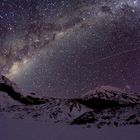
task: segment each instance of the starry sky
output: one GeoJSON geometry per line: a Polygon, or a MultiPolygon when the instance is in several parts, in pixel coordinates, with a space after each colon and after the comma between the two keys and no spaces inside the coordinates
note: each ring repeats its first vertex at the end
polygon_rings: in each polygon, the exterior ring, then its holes
{"type": "Polygon", "coordinates": [[[29,92],[35,92],[40,95],[56,97],[77,97],[99,86],[106,85],[115,86],[127,90],[127,91],[140,92],[140,11],[140,0],[1,0],[0,5],[0,73],[6,76],[11,80],[17,83],[20,87],[29,92]]]}

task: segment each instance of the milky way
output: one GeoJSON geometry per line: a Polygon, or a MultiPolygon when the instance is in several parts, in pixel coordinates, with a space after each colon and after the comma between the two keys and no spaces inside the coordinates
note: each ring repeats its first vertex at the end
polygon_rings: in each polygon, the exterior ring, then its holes
{"type": "Polygon", "coordinates": [[[103,85],[109,85],[119,87],[125,90],[140,92],[140,9],[140,0],[85,0],[24,0],[2,0],[0,7],[0,70],[1,74],[5,75],[10,79],[17,83],[20,87],[30,92],[35,92],[42,95],[60,97],[76,97],[93,89],[96,87],[103,85]]]}

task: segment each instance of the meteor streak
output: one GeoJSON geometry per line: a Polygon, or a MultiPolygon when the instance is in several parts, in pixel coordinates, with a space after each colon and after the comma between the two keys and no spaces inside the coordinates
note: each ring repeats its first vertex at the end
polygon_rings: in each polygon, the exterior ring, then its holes
{"type": "Polygon", "coordinates": [[[88,64],[93,65],[95,65],[93,64],[99,63],[106,60],[119,56],[130,53],[135,51],[140,50],[140,47],[137,48],[133,49],[131,49],[126,51],[120,52],[119,53],[108,56],[102,58],[91,63],[88,64]]]}

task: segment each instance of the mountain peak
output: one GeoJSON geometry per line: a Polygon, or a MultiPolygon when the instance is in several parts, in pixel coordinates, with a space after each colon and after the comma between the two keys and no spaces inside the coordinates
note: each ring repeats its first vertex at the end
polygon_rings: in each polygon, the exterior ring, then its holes
{"type": "Polygon", "coordinates": [[[124,90],[122,90],[118,88],[110,86],[102,86],[95,88],[96,89],[90,91],[83,95],[82,96],[81,98],[84,100],[101,99],[99,100],[113,101],[118,103],[119,104],[135,104],[140,103],[139,96],[136,94],[128,93],[124,90]]]}
{"type": "Polygon", "coordinates": [[[116,92],[117,91],[119,93],[124,93],[125,91],[119,88],[108,85],[105,85],[95,88],[96,91],[100,92],[109,91],[113,91],[111,92],[115,91],[116,92]]]}

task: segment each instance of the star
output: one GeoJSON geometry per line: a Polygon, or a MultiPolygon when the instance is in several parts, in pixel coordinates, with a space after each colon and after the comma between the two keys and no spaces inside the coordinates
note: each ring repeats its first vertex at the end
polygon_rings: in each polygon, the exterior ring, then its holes
{"type": "Polygon", "coordinates": [[[114,1],[116,0],[108,1],[104,0],[96,1],[89,0],[85,1],[81,0],[74,1],[74,0],[69,1],[59,0],[50,1],[46,0],[40,1],[27,0],[19,1],[2,0],[1,4],[0,19],[1,19],[0,24],[0,72],[19,85],[19,87],[23,88],[28,91],[47,96],[60,97],[77,97],[99,86],[105,85],[114,86],[124,89],[129,89],[130,86],[132,91],[140,91],[139,81],[140,73],[139,67],[140,65],[140,43],[139,39],[140,33],[140,4],[138,0],[124,0],[114,1]]]}

